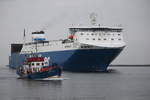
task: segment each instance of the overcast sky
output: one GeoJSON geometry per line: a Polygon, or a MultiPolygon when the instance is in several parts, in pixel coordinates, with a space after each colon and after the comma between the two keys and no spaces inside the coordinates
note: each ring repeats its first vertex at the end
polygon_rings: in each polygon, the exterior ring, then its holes
{"type": "Polygon", "coordinates": [[[79,24],[83,24],[85,25],[90,24],[89,17],[89,13],[93,12],[97,13],[98,17],[97,18],[97,23],[110,26],[115,26],[118,24],[122,24],[124,28],[124,39],[127,44],[127,46],[121,54],[115,59],[114,64],[150,64],[150,0],[0,0],[0,65],[8,65],[8,57],[10,54],[10,43],[22,42],[23,36],[23,29],[26,28],[26,35],[28,40],[32,40],[30,36],[32,31],[38,31],[44,29],[46,33],[48,40],[66,38],[68,31],[67,27],[68,27],[72,24],[78,25],[79,24]]]}

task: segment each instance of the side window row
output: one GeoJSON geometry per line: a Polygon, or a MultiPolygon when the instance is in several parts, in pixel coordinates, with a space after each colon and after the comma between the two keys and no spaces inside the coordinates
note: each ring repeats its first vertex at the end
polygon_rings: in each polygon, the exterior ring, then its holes
{"type": "MultiPolygon", "coordinates": [[[[97,35],[99,34],[90,33],[92,34],[88,33],[86,34],[82,33],[79,33],[82,35],[93,35],[91,36],[96,35],[97,35]]],[[[115,34],[105,33],[107,34],[103,33],[104,34],[100,33],[99,35],[116,35],[115,34]]],[[[119,36],[122,34],[117,34],[119,36]]]]}
{"type": "Polygon", "coordinates": [[[35,65],[39,66],[40,65],[44,65],[44,63],[31,63],[30,65],[34,66],[35,65]]]}
{"type": "MultiPolygon", "coordinates": [[[[100,40],[109,40],[105,38],[102,38],[104,39],[99,38],[97,39],[100,40]]],[[[86,38],[86,40],[91,40],[88,38],[86,38]]],[[[113,38],[111,38],[111,40],[116,40],[113,38]]],[[[94,37],[92,40],[96,40],[94,37]]],[[[121,40],[121,38],[120,38],[117,40],[121,40]]]]}

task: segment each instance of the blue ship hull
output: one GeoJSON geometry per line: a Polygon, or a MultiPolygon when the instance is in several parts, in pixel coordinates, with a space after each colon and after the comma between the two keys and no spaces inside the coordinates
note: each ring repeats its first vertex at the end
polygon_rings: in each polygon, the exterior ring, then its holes
{"type": "MultiPolygon", "coordinates": [[[[79,72],[89,72],[102,71],[106,71],[109,65],[120,53],[123,49],[124,47],[120,48],[114,48],[110,49],[106,48],[102,49],[89,49],[71,50],[62,51],[46,52],[36,53],[36,55],[38,55],[40,54],[45,57],[50,57],[50,59],[59,65],[63,67],[63,70],[79,72]]],[[[25,54],[13,53],[9,58],[9,65],[11,68],[15,68],[22,65],[25,57],[25,54]]]]}

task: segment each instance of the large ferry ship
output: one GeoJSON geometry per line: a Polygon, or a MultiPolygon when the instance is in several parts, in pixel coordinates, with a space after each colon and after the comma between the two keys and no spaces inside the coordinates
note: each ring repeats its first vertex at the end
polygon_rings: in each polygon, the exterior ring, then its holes
{"type": "Polygon", "coordinates": [[[98,25],[93,25],[89,26],[85,26],[71,27],[69,29],[69,36],[65,39],[56,40],[48,41],[46,40],[44,31],[34,32],[32,32],[32,42],[28,42],[20,44],[11,44],[11,54],[9,58],[9,65],[11,68],[15,68],[20,66],[22,65],[26,55],[30,53],[32,53],[36,55],[40,55],[44,56],[47,60],[56,62],[59,65],[63,67],[63,71],[64,70],[70,71],[85,72],[106,71],[109,65],[120,53],[126,45],[123,39],[123,33],[122,35],[123,28],[121,27],[110,27],[98,25]]]}

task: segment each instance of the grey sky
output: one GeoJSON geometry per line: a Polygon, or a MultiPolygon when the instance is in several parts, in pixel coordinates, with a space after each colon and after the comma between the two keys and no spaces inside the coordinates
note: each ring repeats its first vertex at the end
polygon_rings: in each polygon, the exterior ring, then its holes
{"type": "Polygon", "coordinates": [[[68,33],[67,27],[72,24],[89,24],[89,15],[92,11],[98,14],[98,23],[110,26],[114,26],[118,24],[122,24],[124,28],[124,38],[127,44],[127,46],[121,54],[113,63],[118,64],[150,64],[150,18],[150,0],[0,0],[0,57],[0,65],[4,65],[8,64],[8,57],[10,54],[10,44],[16,42],[22,42],[23,36],[23,29],[26,29],[28,41],[31,39],[30,34],[33,31],[45,29],[46,35],[48,40],[55,39],[65,38],[68,33]]]}

